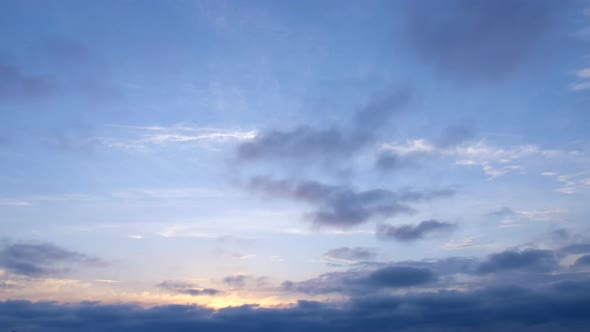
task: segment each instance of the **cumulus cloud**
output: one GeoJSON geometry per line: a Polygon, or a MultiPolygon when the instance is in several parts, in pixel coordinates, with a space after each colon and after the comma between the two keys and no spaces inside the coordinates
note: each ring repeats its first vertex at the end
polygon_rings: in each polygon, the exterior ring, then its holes
{"type": "Polygon", "coordinates": [[[534,48],[542,37],[553,27],[559,11],[563,7],[561,3],[542,0],[491,1],[481,0],[456,0],[443,2],[435,1],[416,3],[412,5],[406,18],[405,32],[408,43],[420,59],[432,66],[437,73],[461,82],[486,82],[503,80],[515,73],[534,53],[534,48]]]}
{"type": "Polygon", "coordinates": [[[100,259],[77,252],[68,250],[52,244],[10,244],[0,250],[0,267],[11,273],[36,278],[60,275],[70,271],[72,267],[83,265],[95,266],[104,264],[100,259]]]}
{"type": "Polygon", "coordinates": [[[390,239],[400,241],[412,241],[421,239],[430,234],[453,230],[456,226],[450,223],[442,222],[435,220],[427,220],[415,225],[406,224],[408,225],[395,226],[384,224],[378,225],[376,233],[379,238],[386,239],[390,239]]]}
{"type": "Polygon", "coordinates": [[[361,224],[373,219],[382,219],[404,213],[407,214],[415,211],[409,204],[427,201],[439,198],[452,196],[455,192],[451,189],[446,189],[426,191],[407,191],[395,192],[384,189],[375,189],[360,191],[350,187],[329,185],[313,181],[298,181],[278,180],[268,177],[259,176],[251,179],[247,186],[252,191],[262,193],[271,197],[280,197],[307,203],[316,209],[306,215],[307,219],[320,226],[350,227],[361,224]]]}
{"type": "Polygon", "coordinates": [[[211,296],[216,295],[220,293],[220,291],[215,289],[209,288],[201,288],[194,284],[180,281],[164,281],[156,285],[157,287],[170,292],[180,294],[184,294],[194,296],[211,296]]]}

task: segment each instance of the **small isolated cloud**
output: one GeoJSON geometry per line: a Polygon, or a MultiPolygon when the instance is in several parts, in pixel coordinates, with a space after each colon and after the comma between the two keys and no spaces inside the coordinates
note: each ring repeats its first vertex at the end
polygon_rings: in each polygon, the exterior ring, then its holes
{"type": "Polygon", "coordinates": [[[442,222],[435,220],[426,220],[415,225],[405,224],[407,225],[394,226],[386,224],[378,225],[376,233],[377,237],[383,239],[389,240],[388,239],[405,242],[413,241],[424,238],[428,235],[452,230],[456,228],[456,225],[450,223],[442,222]]]}
{"type": "Polygon", "coordinates": [[[307,213],[305,217],[317,226],[349,227],[361,224],[373,219],[381,219],[414,212],[411,204],[455,195],[452,189],[446,189],[426,191],[407,191],[395,192],[384,189],[375,189],[360,191],[350,187],[329,185],[313,181],[299,181],[277,180],[267,177],[259,176],[251,179],[247,186],[250,190],[274,197],[279,197],[307,203],[315,208],[312,212],[307,213]]]}
{"type": "Polygon", "coordinates": [[[222,281],[229,286],[234,289],[241,289],[250,286],[258,287],[267,284],[267,278],[263,277],[257,277],[248,275],[240,274],[235,274],[237,275],[232,275],[224,277],[222,281]]]}
{"type": "Polygon", "coordinates": [[[356,262],[373,260],[376,255],[375,250],[371,248],[359,247],[338,247],[340,248],[335,248],[328,251],[322,256],[322,261],[329,263],[327,264],[350,263],[354,263],[356,262]]]}
{"type": "Polygon", "coordinates": [[[484,274],[518,270],[530,272],[548,272],[556,270],[558,267],[558,262],[555,253],[550,250],[527,249],[520,251],[514,251],[508,250],[503,252],[490,255],[488,259],[480,264],[477,270],[480,273],[484,274]]]}
{"type": "Polygon", "coordinates": [[[10,244],[0,250],[0,267],[11,273],[24,276],[36,278],[53,276],[63,274],[69,271],[74,267],[84,265],[94,266],[103,264],[100,259],[77,252],[65,249],[52,244],[10,244]]]}
{"type": "Polygon", "coordinates": [[[209,288],[201,288],[194,284],[180,281],[164,281],[156,285],[159,288],[173,293],[189,295],[194,296],[212,296],[217,295],[221,292],[215,289],[209,288]]]}
{"type": "Polygon", "coordinates": [[[503,207],[499,209],[488,213],[489,216],[501,218],[508,218],[517,215],[517,213],[510,208],[508,207],[503,207]]]}

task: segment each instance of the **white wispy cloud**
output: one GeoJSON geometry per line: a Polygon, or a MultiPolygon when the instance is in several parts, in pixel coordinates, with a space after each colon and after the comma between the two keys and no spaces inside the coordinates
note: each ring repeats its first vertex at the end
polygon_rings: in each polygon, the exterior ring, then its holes
{"type": "Polygon", "coordinates": [[[524,166],[513,164],[518,160],[528,156],[541,155],[548,157],[559,153],[559,151],[549,150],[543,150],[535,145],[522,145],[510,148],[503,148],[491,145],[484,141],[471,142],[449,147],[435,145],[424,139],[415,139],[402,142],[387,143],[382,145],[382,149],[404,156],[412,154],[434,154],[451,157],[455,159],[455,164],[465,166],[479,166],[486,175],[491,179],[513,171],[523,170],[524,166]]]}
{"type": "Polygon", "coordinates": [[[586,187],[590,186],[590,178],[587,178],[588,174],[590,174],[590,170],[584,171],[572,174],[562,174],[555,172],[543,172],[542,174],[543,176],[552,177],[561,184],[555,191],[565,194],[574,194],[578,192],[582,189],[586,187]]]}
{"type": "Polygon", "coordinates": [[[518,213],[531,220],[536,221],[558,221],[562,219],[569,212],[565,209],[561,208],[554,208],[552,209],[537,210],[519,211],[518,213]]]}
{"type": "Polygon", "coordinates": [[[102,138],[102,142],[109,147],[127,149],[144,149],[153,146],[167,146],[175,144],[184,144],[232,142],[250,140],[256,137],[257,132],[253,130],[244,130],[200,127],[184,124],[177,124],[170,126],[128,126],[112,125],[111,127],[120,130],[112,136],[102,138]]]}
{"type": "Polygon", "coordinates": [[[489,241],[483,241],[467,238],[469,239],[455,240],[451,240],[443,244],[443,248],[450,250],[457,250],[467,248],[478,247],[482,247],[490,245],[492,243],[489,241]]]}

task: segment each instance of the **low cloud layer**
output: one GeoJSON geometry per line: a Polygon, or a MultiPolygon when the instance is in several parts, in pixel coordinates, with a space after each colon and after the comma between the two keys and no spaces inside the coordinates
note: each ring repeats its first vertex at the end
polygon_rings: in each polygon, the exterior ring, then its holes
{"type": "Polygon", "coordinates": [[[373,331],[377,332],[394,331],[422,332],[433,331],[524,331],[585,332],[590,321],[586,311],[590,304],[590,294],[589,279],[577,282],[557,282],[538,289],[531,289],[521,286],[500,287],[475,290],[410,293],[403,295],[391,295],[360,297],[346,302],[326,304],[317,302],[301,301],[293,307],[269,309],[249,305],[215,310],[194,305],[176,305],[145,308],[131,304],[106,305],[92,302],[86,303],[63,305],[52,302],[5,301],[0,303],[0,325],[16,331],[41,331],[56,332],[79,331],[127,331],[131,332],[182,331],[303,331],[315,332],[336,331],[373,331]]]}

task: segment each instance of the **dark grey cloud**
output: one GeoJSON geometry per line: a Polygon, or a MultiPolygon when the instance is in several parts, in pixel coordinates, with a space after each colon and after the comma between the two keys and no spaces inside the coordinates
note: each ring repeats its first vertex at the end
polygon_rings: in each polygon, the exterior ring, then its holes
{"type": "Polygon", "coordinates": [[[307,164],[314,162],[338,159],[348,159],[361,149],[374,140],[377,133],[388,125],[394,114],[404,109],[410,100],[411,94],[406,90],[398,90],[382,98],[377,98],[355,113],[352,124],[349,128],[333,127],[322,129],[306,126],[302,126],[289,130],[272,130],[262,133],[252,141],[240,145],[237,150],[237,158],[243,161],[264,160],[288,160],[307,164]]]}
{"type": "Polygon", "coordinates": [[[398,226],[394,226],[386,224],[382,224],[377,226],[376,234],[378,238],[385,239],[390,239],[400,241],[413,241],[424,238],[424,237],[433,233],[438,233],[455,229],[456,225],[450,223],[442,222],[435,220],[427,220],[415,225],[409,225],[409,224],[398,226]]]}
{"type": "Polygon", "coordinates": [[[431,270],[424,268],[420,268],[408,266],[391,266],[373,272],[368,276],[366,280],[377,287],[390,288],[400,288],[421,285],[434,281],[438,278],[431,270]]]}
{"type": "Polygon", "coordinates": [[[77,252],[65,249],[52,244],[10,244],[0,250],[0,267],[11,273],[31,277],[43,277],[59,275],[70,271],[72,267],[82,265],[89,265],[93,266],[105,264],[100,259],[77,252]]]}
{"type": "Polygon", "coordinates": [[[103,304],[92,302],[65,305],[54,302],[0,301],[0,325],[8,330],[37,332],[110,331],[146,332],[183,331],[242,331],[251,332],[280,331],[293,332],[297,331],[320,332],[332,331],[347,332],[379,332],[392,331],[415,332],[465,332],[469,331],[494,332],[499,331],[518,332],[578,332],[587,331],[590,324],[588,313],[590,306],[590,279],[575,282],[565,281],[555,283],[536,289],[530,289],[523,286],[510,286],[461,291],[446,291],[411,293],[401,295],[359,296],[349,301],[337,303],[324,303],[309,301],[299,301],[296,305],[285,308],[263,308],[253,305],[232,307],[216,310],[195,305],[169,305],[146,308],[132,304],[103,304]]]}
{"type": "Polygon", "coordinates": [[[590,253],[590,243],[573,243],[575,244],[570,244],[562,248],[561,248],[560,252],[566,254],[577,254],[590,253]]]}
{"type": "Polygon", "coordinates": [[[18,68],[8,65],[0,64],[0,102],[26,102],[43,100],[56,94],[59,89],[58,84],[52,79],[43,75],[28,74],[18,68]]]}
{"type": "Polygon", "coordinates": [[[210,296],[217,295],[222,292],[216,289],[208,288],[201,288],[196,285],[190,283],[179,281],[164,281],[156,285],[157,287],[162,289],[173,293],[184,294],[194,296],[201,296],[206,295],[210,296]]]}
{"type": "Polygon", "coordinates": [[[398,192],[382,189],[375,189],[363,191],[358,191],[353,188],[342,186],[329,185],[313,181],[300,181],[276,180],[269,177],[259,176],[251,179],[247,186],[252,191],[261,193],[274,198],[284,198],[304,202],[312,206],[316,209],[306,215],[306,219],[311,220],[315,225],[322,226],[348,227],[355,226],[373,219],[381,219],[402,214],[414,213],[414,209],[409,205],[416,203],[454,195],[454,190],[446,189],[426,191],[413,191],[409,190],[398,192]]]}
{"type": "Polygon", "coordinates": [[[501,272],[509,270],[516,270],[546,272],[553,271],[558,268],[558,262],[555,253],[550,250],[526,249],[521,251],[514,251],[508,250],[503,252],[490,255],[486,261],[481,263],[478,268],[478,273],[492,273],[501,272]]]}
{"type": "Polygon", "coordinates": [[[405,31],[409,46],[414,50],[418,58],[429,64],[438,72],[453,79],[469,82],[478,81],[494,81],[507,78],[529,60],[539,42],[555,25],[561,9],[570,5],[559,1],[543,0],[454,0],[450,1],[425,1],[413,2],[406,18],[405,31]]]}
{"type": "Polygon", "coordinates": [[[590,254],[588,254],[583,256],[582,256],[577,259],[574,265],[576,267],[590,267],[590,254]]]}
{"type": "Polygon", "coordinates": [[[357,247],[338,247],[340,248],[335,248],[328,251],[322,256],[323,259],[332,260],[350,261],[351,262],[366,261],[374,259],[376,255],[375,251],[371,248],[357,247]]]}
{"type": "Polygon", "coordinates": [[[346,271],[332,272],[323,274],[318,277],[298,282],[289,281],[285,281],[282,285],[286,291],[303,293],[311,295],[324,294],[342,294],[356,296],[363,294],[374,293],[378,293],[383,290],[390,289],[416,287],[437,281],[438,277],[437,273],[425,266],[417,266],[407,265],[403,263],[396,263],[394,264],[378,264],[377,268],[353,268],[346,271]]]}

